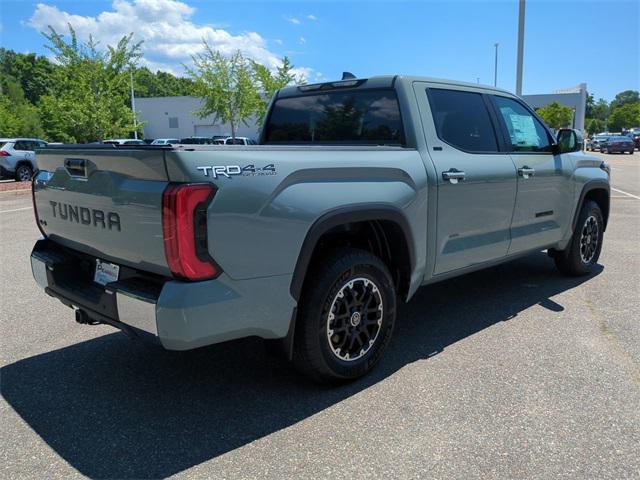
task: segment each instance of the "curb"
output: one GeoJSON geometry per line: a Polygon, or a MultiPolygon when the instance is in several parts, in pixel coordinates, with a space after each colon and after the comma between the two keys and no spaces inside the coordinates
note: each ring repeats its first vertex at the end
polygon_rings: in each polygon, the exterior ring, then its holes
{"type": "Polygon", "coordinates": [[[3,196],[18,195],[25,194],[29,194],[31,193],[31,189],[18,189],[14,190],[0,191],[0,198],[3,196]]]}

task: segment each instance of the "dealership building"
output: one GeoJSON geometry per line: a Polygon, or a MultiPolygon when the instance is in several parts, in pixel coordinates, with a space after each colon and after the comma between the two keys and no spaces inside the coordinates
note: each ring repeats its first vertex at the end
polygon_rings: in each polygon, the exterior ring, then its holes
{"type": "Polygon", "coordinates": [[[586,83],[582,83],[574,87],[566,89],[558,90],[550,94],[545,94],[523,95],[523,99],[532,107],[535,109],[544,107],[555,101],[561,105],[566,106],[571,108],[573,112],[573,118],[572,125],[567,126],[584,131],[585,127],[585,121],[587,94],[587,87],[586,83]]]}
{"type": "MultiPolygon", "coordinates": [[[[186,96],[162,97],[136,98],[136,105],[139,117],[143,124],[145,138],[182,138],[194,136],[211,137],[215,135],[231,135],[231,129],[228,125],[217,122],[213,116],[201,118],[194,113],[202,106],[202,100],[196,97],[186,96]]],[[[555,101],[562,105],[570,107],[574,113],[571,128],[584,130],[587,93],[586,84],[582,83],[575,87],[556,91],[549,94],[543,94],[523,95],[524,100],[533,108],[541,108],[555,101]]],[[[259,134],[259,129],[255,121],[251,119],[248,126],[241,124],[236,135],[257,139],[259,134]]]]}
{"type": "MultiPolygon", "coordinates": [[[[162,97],[136,98],[136,108],[139,120],[143,123],[144,138],[182,138],[194,136],[209,137],[216,135],[224,135],[231,136],[231,129],[229,125],[216,122],[214,115],[201,118],[195,113],[202,105],[202,100],[196,97],[186,96],[175,96],[173,97],[162,97]]],[[[248,137],[256,140],[259,132],[255,121],[251,120],[248,127],[241,123],[236,132],[236,136],[248,137]]]]}

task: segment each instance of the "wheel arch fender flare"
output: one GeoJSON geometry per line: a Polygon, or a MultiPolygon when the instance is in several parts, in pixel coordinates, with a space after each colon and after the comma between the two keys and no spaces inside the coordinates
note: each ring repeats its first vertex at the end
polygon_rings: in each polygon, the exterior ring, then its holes
{"type": "Polygon", "coordinates": [[[297,259],[291,283],[290,292],[295,301],[299,301],[305,277],[315,249],[320,238],[327,232],[335,227],[351,223],[378,220],[387,220],[396,223],[400,228],[405,238],[409,256],[410,268],[415,269],[416,256],[410,225],[403,212],[397,207],[386,204],[368,204],[364,205],[352,205],[335,208],[323,214],[313,223],[307,232],[297,259]]]}
{"type": "Polygon", "coordinates": [[[610,187],[609,182],[603,179],[594,179],[589,181],[583,186],[574,214],[572,222],[572,231],[575,231],[580,211],[588,194],[593,191],[598,190],[602,190],[606,191],[607,199],[606,205],[602,209],[605,231],[608,222],[610,206],[610,187]]]}

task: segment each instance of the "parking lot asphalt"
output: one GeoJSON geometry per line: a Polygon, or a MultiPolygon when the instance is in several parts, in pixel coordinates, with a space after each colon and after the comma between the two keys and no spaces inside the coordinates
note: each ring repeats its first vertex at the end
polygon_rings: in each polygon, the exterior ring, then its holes
{"type": "Polygon", "coordinates": [[[0,197],[1,360],[0,441],[0,476],[4,478],[159,478],[174,475],[181,478],[613,478],[640,478],[640,170],[640,155],[602,155],[613,167],[611,217],[598,269],[591,277],[563,278],[543,252],[514,262],[421,289],[413,300],[400,310],[394,338],[379,367],[365,379],[339,388],[321,387],[305,381],[284,362],[267,354],[261,341],[249,339],[181,353],[147,347],[106,326],[77,326],[71,310],[40,291],[32,280],[28,258],[37,233],[28,195],[0,197]]]}

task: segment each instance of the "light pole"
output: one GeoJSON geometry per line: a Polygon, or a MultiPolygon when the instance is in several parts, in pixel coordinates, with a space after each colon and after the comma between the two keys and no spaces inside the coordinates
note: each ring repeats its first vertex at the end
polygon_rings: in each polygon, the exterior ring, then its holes
{"type": "Polygon", "coordinates": [[[522,94],[522,85],[523,63],[524,32],[525,16],[525,0],[519,0],[519,11],[518,34],[517,66],[516,83],[516,94],[521,97],[522,94]]]}
{"type": "Polygon", "coordinates": [[[495,49],[495,53],[494,72],[494,86],[497,86],[497,77],[498,57],[498,51],[499,43],[495,43],[494,45],[495,49]]]}
{"type": "Polygon", "coordinates": [[[138,140],[137,133],[136,116],[135,99],[133,83],[133,76],[132,69],[130,69],[130,81],[131,101],[131,105],[133,117],[133,124],[134,138],[138,140]]]}

